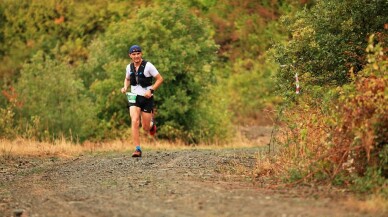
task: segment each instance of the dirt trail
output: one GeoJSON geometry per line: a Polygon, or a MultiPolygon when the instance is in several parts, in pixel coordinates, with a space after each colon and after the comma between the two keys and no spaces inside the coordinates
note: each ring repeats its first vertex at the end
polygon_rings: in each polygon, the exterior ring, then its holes
{"type": "Polygon", "coordinates": [[[243,165],[253,168],[259,148],[243,148],[239,149],[161,151],[146,151],[142,159],[130,159],[130,153],[114,153],[82,156],[71,159],[15,159],[0,166],[0,216],[11,217],[23,212],[23,216],[35,217],[48,216],[65,217],[98,216],[105,217],[122,216],[257,216],[376,216],[361,213],[354,209],[349,209],[342,205],[342,196],[318,196],[313,193],[305,193],[302,197],[301,190],[291,189],[281,191],[267,190],[263,188],[249,177],[240,175],[230,175],[237,165],[243,165]]]}

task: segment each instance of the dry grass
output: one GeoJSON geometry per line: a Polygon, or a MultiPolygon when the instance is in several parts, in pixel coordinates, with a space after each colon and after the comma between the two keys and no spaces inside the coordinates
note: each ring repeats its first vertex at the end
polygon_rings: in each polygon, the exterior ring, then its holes
{"type": "Polygon", "coordinates": [[[369,198],[364,200],[360,200],[353,197],[348,198],[344,203],[345,205],[346,206],[352,209],[355,209],[361,212],[370,214],[374,214],[377,216],[388,216],[388,199],[382,197],[378,195],[373,195],[369,198]]]}
{"type": "Polygon", "coordinates": [[[52,143],[44,142],[40,142],[32,140],[22,139],[18,138],[20,139],[10,140],[0,139],[0,153],[4,158],[15,156],[34,156],[38,157],[51,156],[61,156],[63,157],[76,155],[82,153],[86,148],[82,146],[73,144],[64,140],[58,140],[52,143]]]}
{"type": "MultiPolygon", "coordinates": [[[[54,156],[59,157],[70,157],[79,155],[85,153],[110,152],[116,151],[121,152],[132,151],[135,147],[131,146],[129,141],[119,140],[104,142],[91,142],[87,141],[81,144],[74,143],[63,139],[52,142],[43,142],[19,138],[12,140],[0,139],[0,157],[7,158],[14,156],[48,157],[54,156]]],[[[142,144],[143,149],[148,150],[169,150],[192,149],[192,148],[199,149],[210,149],[231,148],[252,147],[257,145],[252,143],[241,141],[234,142],[227,144],[203,144],[192,146],[186,145],[182,142],[173,142],[151,139],[149,139],[142,144]]]]}

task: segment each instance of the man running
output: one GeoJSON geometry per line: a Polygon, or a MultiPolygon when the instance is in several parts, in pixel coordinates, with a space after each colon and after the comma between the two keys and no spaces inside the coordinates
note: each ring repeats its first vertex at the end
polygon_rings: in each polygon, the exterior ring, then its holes
{"type": "Polygon", "coordinates": [[[130,47],[128,56],[131,58],[131,63],[126,66],[126,74],[124,82],[124,86],[121,90],[122,93],[126,93],[128,99],[130,116],[131,118],[131,127],[133,142],[136,147],[135,151],[132,155],[132,157],[141,157],[142,153],[140,145],[140,139],[139,135],[140,121],[144,130],[148,131],[153,136],[156,132],[156,126],[153,117],[154,98],[153,97],[154,91],[156,91],[163,82],[163,78],[153,64],[142,59],[142,51],[141,47],[137,45],[134,45],[130,47]],[[130,92],[126,92],[130,84],[131,86],[130,92]],[[155,78],[155,82],[153,84],[153,78],[155,78]]]}

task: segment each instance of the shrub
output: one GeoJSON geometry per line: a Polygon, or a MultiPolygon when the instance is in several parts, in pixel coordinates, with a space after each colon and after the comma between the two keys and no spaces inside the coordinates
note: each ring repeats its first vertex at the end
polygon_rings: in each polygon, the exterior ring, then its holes
{"type": "Polygon", "coordinates": [[[23,135],[34,137],[38,139],[46,139],[50,140],[63,136],[70,139],[78,139],[82,140],[87,138],[93,134],[95,123],[95,110],[89,98],[85,96],[84,87],[81,81],[75,77],[74,70],[69,66],[52,59],[41,52],[38,52],[31,61],[31,63],[26,63],[23,67],[19,81],[16,86],[17,93],[20,94],[20,99],[23,103],[19,116],[20,118],[19,126],[27,131],[33,126],[34,135],[23,135]]]}
{"type": "Polygon", "coordinates": [[[212,108],[204,102],[210,103],[215,100],[209,98],[212,87],[216,85],[212,65],[216,58],[217,47],[212,37],[212,30],[206,21],[200,19],[191,13],[184,6],[167,1],[147,8],[139,8],[134,19],[120,21],[111,25],[104,36],[94,42],[91,48],[91,56],[83,73],[92,82],[91,89],[96,101],[99,111],[99,117],[107,123],[112,123],[112,129],[119,129],[128,125],[128,111],[126,107],[125,96],[119,93],[125,76],[125,67],[130,61],[127,55],[129,46],[133,44],[138,44],[143,47],[143,58],[153,63],[160,72],[164,78],[164,84],[156,91],[155,98],[157,110],[156,120],[159,125],[158,136],[162,138],[183,140],[189,143],[197,143],[203,141],[210,141],[214,137],[223,138],[227,131],[215,130],[225,123],[222,119],[227,109],[220,109],[213,113],[212,108]]]}
{"type": "MultiPolygon", "coordinates": [[[[351,185],[358,191],[375,191],[382,188],[386,188],[388,184],[387,174],[388,126],[388,97],[386,89],[388,82],[387,68],[388,64],[387,58],[380,44],[374,45],[372,36],[369,42],[367,59],[368,63],[357,75],[353,75],[352,82],[344,86],[325,90],[318,88],[314,89],[316,96],[310,96],[304,93],[297,97],[294,104],[288,104],[289,108],[282,117],[285,124],[282,129],[283,134],[278,141],[286,146],[281,151],[288,159],[289,167],[301,169],[311,181],[328,182],[337,185],[351,185]]],[[[295,174],[291,170],[289,174],[295,174]]],[[[295,179],[294,175],[290,179],[295,179]]]]}
{"type": "Polygon", "coordinates": [[[347,160],[351,159],[354,168],[358,175],[363,176],[367,176],[373,172],[369,171],[367,174],[367,170],[375,170],[377,174],[384,176],[388,179],[387,167],[388,125],[388,96],[387,92],[388,78],[387,70],[388,66],[387,56],[384,54],[383,49],[380,44],[374,45],[373,41],[374,37],[372,34],[369,41],[369,45],[367,49],[368,55],[368,63],[364,69],[354,78],[354,82],[348,85],[344,86],[342,95],[340,99],[341,106],[339,111],[341,115],[341,121],[338,127],[335,135],[335,139],[342,142],[336,144],[335,149],[339,150],[336,155],[333,155],[333,160],[337,163],[343,163],[335,160],[342,156],[343,160],[347,160]]]}
{"type": "Polygon", "coordinates": [[[363,69],[363,66],[367,63],[366,56],[365,47],[367,47],[367,39],[370,34],[383,32],[386,21],[386,14],[388,14],[388,2],[384,0],[369,1],[369,0],[340,1],[332,0],[320,0],[310,9],[307,8],[297,13],[282,18],[284,28],[288,29],[291,39],[286,43],[276,45],[277,51],[276,57],[278,62],[282,65],[277,76],[277,82],[282,92],[288,92],[293,90],[293,77],[297,71],[306,85],[331,86],[338,86],[351,82],[351,78],[348,73],[351,68],[355,74],[363,69]]]}

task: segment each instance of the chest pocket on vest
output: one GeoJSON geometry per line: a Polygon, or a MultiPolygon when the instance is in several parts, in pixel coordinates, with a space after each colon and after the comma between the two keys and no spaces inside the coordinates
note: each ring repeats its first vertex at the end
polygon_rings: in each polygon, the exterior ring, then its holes
{"type": "Polygon", "coordinates": [[[134,63],[131,63],[130,68],[131,72],[130,75],[130,79],[131,85],[136,85],[140,84],[140,86],[144,87],[144,88],[152,85],[152,77],[145,77],[144,72],[147,61],[144,61],[144,59],[139,67],[137,73],[134,66],[134,63]]]}

